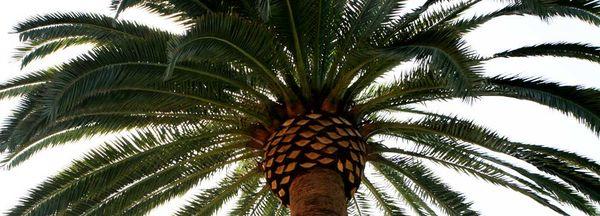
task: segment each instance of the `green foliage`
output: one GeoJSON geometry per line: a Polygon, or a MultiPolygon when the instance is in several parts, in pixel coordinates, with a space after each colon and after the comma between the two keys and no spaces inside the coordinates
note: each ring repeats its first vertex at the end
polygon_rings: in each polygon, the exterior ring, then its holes
{"type": "Polygon", "coordinates": [[[369,141],[369,167],[375,168],[365,176],[362,186],[350,200],[348,210],[351,215],[438,215],[478,215],[468,198],[445,183],[428,166],[441,166],[517,192],[560,214],[567,214],[557,203],[571,206],[589,215],[597,215],[600,201],[600,166],[598,162],[567,151],[513,141],[468,120],[415,109],[412,105],[429,101],[458,99],[474,102],[480,97],[498,96],[530,101],[558,110],[578,120],[600,135],[600,90],[518,77],[484,77],[482,63],[488,59],[539,56],[566,57],[600,63],[600,50],[593,45],[567,42],[540,44],[514,48],[485,58],[469,48],[463,36],[486,22],[502,16],[531,15],[546,21],[554,17],[568,17],[600,27],[600,2],[592,0],[505,0],[506,6],[490,13],[469,17],[462,15],[482,0],[428,0],[413,10],[405,11],[405,0],[327,0],[307,1],[285,0],[113,0],[110,5],[116,15],[107,16],[90,13],[55,13],[33,17],[18,24],[14,29],[23,43],[15,55],[23,67],[67,48],[82,45],[92,47],[83,54],[53,67],[16,77],[0,84],[0,99],[20,97],[20,102],[0,128],[0,152],[7,153],[1,165],[8,169],[17,166],[44,149],[99,135],[114,135],[115,139],[90,152],[63,171],[40,184],[9,211],[7,215],[144,215],[159,205],[193,191],[192,198],[178,211],[177,215],[210,215],[222,211],[234,215],[288,215],[289,211],[263,184],[259,163],[262,159],[261,132],[273,132],[285,119],[312,112],[332,112],[351,120],[369,141]],[[181,35],[117,18],[131,8],[140,8],[164,17],[173,18],[188,30],[181,35]],[[383,84],[376,82],[397,66],[408,62],[417,63],[414,68],[383,84]],[[395,149],[375,141],[375,135],[409,143],[395,149]],[[198,192],[194,189],[214,180],[222,172],[227,173],[215,186],[198,192]],[[418,115],[413,119],[392,119],[383,112],[418,115]],[[232,203],[232,210],[223,209],[224,203],[232,203]]]}
{"type": "MultiPolygon", "coordinates": [[[[385,176],[392,174],[391,176],[400,174],[409,179],[413,183],[413,187],[417,189],[417,193],[422,197],[427,198],[432,202],[439,206],[446,214],[453,215],[476,215],[476,212],[470,209],[471,203],[467,202],[462,194],[451,190],[448,185],[445,185],[440,178],[433,175],[432,171],[431,171],[416,161],[402,158],[388,159],[381,158],[373,163],[379,166],[386,166],[389,168],[381,173],[385,176]]],[[[386,168],[378,168],[382,170],[386,168]]]]}
{"type": "Polygon", "coordinates": [[[388,216],[397,215],[406,215],[403,210],[399,207],[395,205],[391,196],[387,194],[383,188],[378,187],[371,182],[366,178],[362,180],[363,185],[367,188],[369,192],[373,197],[376,201],[378,207],[382,210],[384,214],[388,216]]]}
{"type": "Polygon", "coordinates": [[[600,48],[592,46],[587,44],[567,43],[555,43],[553,44],[541,44],[533,46],[528,47],[524,47],[495,54],[494,57],[517,57],[540,56],[546,56],[567,57],[576,58],[590,61],[595,62],[600,62],[600,58],[599,53],[600,48]]]}
{"type": "Polygon", "coordinates": [[[212,215],[228,200],[235,196],[243,184],[251,184],[252,181],[258,181],[260,174],[257,169],[244,172],[234,172],[233,174],[226,177],[215,188],[207,189],[192,199],[189,204],[182,208],[176,215],[212,215]]]}

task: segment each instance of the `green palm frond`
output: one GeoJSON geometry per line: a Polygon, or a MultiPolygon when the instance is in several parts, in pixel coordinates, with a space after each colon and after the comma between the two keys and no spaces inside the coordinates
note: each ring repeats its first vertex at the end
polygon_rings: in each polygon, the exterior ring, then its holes
{"type": "MultiPolygon", "coordinates": [[[[487,78],[478,87],[472,88],[470,95],[475,97],[492,96],[498,96],[526,100],[538,103],[560,111],[577,119],[588,126],[594,132],[598,133],[598,118],[600,115],[597,110],[598,91],[597,89],[563,85],[538,79],[527,79],[515,77],[506,77],[498,76],[496,77],[487,78]]],[[[457,98],[448,87],[448,84],[433,72],[423,71],[422,70],[405,76],[391,85],[380,85],[368,90],[367,94],[362,97],[363,102],[355,108],[357,113],[363,114],[414,103],[437,100],[446,100],[457,98]]]]}
{"type": "Polygon", "coordinates": [[[251,170],[235,172],[231,175],[226,177],[223,181],[221,181],[217,187],[209,189],[194,197],[192,201],[181,209],[176,215],[210,215],[216,212],[222,205],[222,204],[236,195],[242,184],[249,184],[253,181],[258,181],[260,173],[254,169],[251,170]]]}
{"type": "Polygon", "coordinates": [[[403,209],[402,209],[394,204],[392,197],[385,192],[384,189],[378,187],[371,182],[366,178],[362,180],[364,185],[368,190],[370,194],[374,197],[377,203],[377,206],[383,211],[384,215],[389,215],[387,216],[396,215],[406,215],[406,214],[403,209]]]}
{"type": "Polygon", "coordinates": [[[382,157],[380,157],[372,162],[378,166],[385,166],[396,175],[400,175],[405,176],[412,181],[418,194],[422,197],[424,197],[442,209],[446,214],[453,215],[474,215],[477,213],[470,209],[471,203],[466,201],[463,195],[450,189],[448,185],[445,184],[428,169],[416,161],[408,159],[398,158],[392,161],[382,157]]]}
{"type": "Polygon", "coordinates": [[[541,79],[527,79],[515,78],[496,77],[488,79],[490,86],[485,86],[481,96],[502,96],[532,101],[560,111],[564,113],[572,116],[588,126],[592,130],[597,133],[600,133],[600,127],[598,119],[600,115],[598,100],[599,90],[591,88],[585,88],[577,86],[566,86],[555,83],[539,80],[541,79]]]}
{"type": "MultiPolygon", "coordinates": [[[[278,214],[278,211],[283,212],[282,209],[284,209],[283,205],[282,205],[276,197],[271,193],[267,193],[263,198],[255,207],[251,208],[251,211],[249,215],[254,216],[254,215],[259,216],[265,215],[274,216],[278,214]]],[[[232,214],[230,215],[234,215],[236,214],[232,214]]]]}
{"type": "Polygon", "coordinates": [[[72,46],[83,45],[90,44],[97,45],[98,41],[94,39],[90,38],[80,37],[71,37],[68,38],[53,40],[46,42],[42,40],[42,42],[33,42],[26,46],[18,48],[18,52],[14,56],[15,59],[21,61],[21,66],[22,68],[28,65],[29,63],[34,61],[50,55],[56,52],[72,46]]]}
{"type": "MultiPolygon", "coordinates": [[[[438,70],[444,73],[443,76],[456,91],[461,93],[470,88],[480,79],[478,64],[473,53],[468,49],[463,41],[450,29],[438,29],[427,31],[414,36],[407,40],[399,41],[385,50],[391,55],[408,55],[417,59],[427,61],[428,67],[434,70],[438,70]]],[[[409,60],[405,56],[403,60],[409,60]]]]}
{"type": "Polygon", "coordinates": [[[240,199],[236,202],[235,207],[229,214],[232,215],[252,215],[251,212],[257,211],[256,206],[262,202],[269,195],[269,191],[268,187],[264,186],[261,189],[258,181],[251,187],[246,187],[242,188],[242,193],[240,199]],[[256,191],[257,188],[260,188],[260,190],[256,191]]]}
{"type": "Polygon", "coordinates": [[[33,17],[16,25],[13,30],[20,35],[19,36],[22,41],[34,41],[38,42],[70,37],[82,37],[82,36],[110,41],[109,39],[141,39],[160,32],[164,34],[169,34],[166,32],[154,29],[138,24],[125,21],[116,21],[111,17],[89,13],[79,13],[73,12],[71,13],[55,13],[33,17]]]}
{"type": "Polygon", "coordinates": [[[384,122],[374,123],[370,126],[372,128],[372,134],[388,134],[402,136],[402,134],[410,134],[417,133],[439,135],[461,140],[497,152],[506,154],[529,163],[542,171],[555,176],[563,180],[592,200],[597,201],[600,197],[597,192],[600,186],[598,178],[582,170],[588,168],[579,166],[566,161],[562,161],[551,155],[530,150],[519,143],[512,142],[494,133],[471,122],[455,118],[435,117],[428,117],[420,120],[404,122],[384,122]]]}
{"type": "Polygon", "coordinates": [[[410,180],[405,177],[401,175],[396,175],[393,170],[388,167],[382,166],[376,164],[374,165],[378,172],[386,178],[386,179],[402,197],[405,203],[418,215],[437,215],[433,209],[429,205],[417,192],[414,185],[410,180]]]}
{"type": "Polygon", "coordinates": [[[528,171],[515,165],[476,150],[453,139],[434,136],[403,136],[404,139],[412,141],[418,146],[415,150],[387,149],[377,150],[383,152],[391,152],[426,160],[455,170],[459,172],[475,176],[494,184],[503,185],[509,188],[517,186],[512,181],[521,184],[533,191],[542,195],[549,196],[563,203],[574,206],[582,211],[592,215],[597,213],[592,204],[569,187],[560,182],[539,174],[528,171]],[[525,178],[520,177],[507,172],[501,168],[511,169],[525,178]],[[532,180],[536,185],[530,183],[532,180]]]}
{"type": "Polygon", "coordinates": [[[540,56],[544,56],[567,57],[576,58],[586,60],[594,62],[600,62],[600,48],[590,45],[586,44],[568,43],[556,43],[552,44],[540,44],[528,47],[524,47],[495,54],[494,57],[519,57],[540,56]]]}
{"type": "Polygon", "coordinates": [[[545,20],[551,17],[566,17],[578,19],[597,26],[600,25],[600,13],[598,10],[599,6],[597,1],[592,0],[570,1],[566,0],[550,1],[528,0],[517,0],[513,1],[507,1],[512,3],[505,7],[485,15],[480,15],[473,17],[459,20],[452,25],[462,32],[468,32],[493,19],[504,16],[517,15],[533,15],[545,20]]]}
{"type": "Polygon", "coordinates": [[[372,207],[366,194],[365,194],[360,190],[358,191],[357,191],[355,195],[350,202],[349,207],[349,213],[350,215],[359,216],[366,216],[373,215],[372,212],[373,212],[372,207]]]}
{"type": "MultiPolygon", "coordinates": [[[[134,198],[135,203],[130,205],[125,208],[124,214],[145,214],[164,202],[169,198],[175,198],[190,190],[200,182],[202,183],[206,182],[210,182],[210,177],[214,177],[217,171],[221,170],[227,166],[239,162],[253,158],[255,156],[249,153],[244,153],[246,154],[231,158],[225,158],[231,155],[219,155],[217,160],[209,160],[193,161],[195,167],[189,171],[187,176],[182,176],[174,181],[166,184],[159,188],[157,188],[148,195],[140,199],[136,200],[134,198]]],[[[161,178],[159,175],[157,179],[161,178]]],[[[116,202],[114,203],[118,204],[120,203],[116,202]]]]}
{"type": "MultiPolygon", "coordinates": [[[[44,209],[43,211],[59,211],[63,204],[67,204],[71,201],[84,201],[89,198],[89,203],[104,193],[100,192],[114,186],[116,188],[102,196],[110,195],[126,185],[128,190],[137,189],[129,184],[145,175],[156,174],[156,170],[160,170],[167,176],[178,177],[182,169],[193,169],[193,164],[186,164],[184,158],[188,161],[198,163],[199,168],[211,166],[220,160],[225,160],[232,154],[222,155],[214,155],[220,157],[211,159],[210,155],[203,154],[195,155],[203,151],[208,151],[212,154],[222,154],[228,152],[217,149],[213,152],[206,148],[221,142],[217,136],[221,136],[223,131],[216,130],[211,132],[207,131],[200,135],[193,136],[171,129],[163,129],[159,130],[148,130],[132,136],[122,138],[111,145],[107,145],[93,152],[77,162],[69,169],[40,185],[33,193],[34,197],[11,211],[16,215],[27,214],[44,209]],[[174,168],[167,169],[163,164],[170,164],[174,168]],[[198,140],[207,140],[203,143],[198,143],[198,140]],[[209,160],[196,160],[204,158],[209,160]],[[191,145],[194,141],[198,144],[191,145]],[[191,155],[190,152],[198,152],[191,155]],[[89,193],[93,191],[99,194],[89,193]]],[[[137,184],[141,185],[143,189],[151,189],[151,185],[139,180],[137,184]]],[[[155,180],[163,182],[167,179],[157,178],[155,180]]],[[[147,195],[143,192],[135,194],[139,196],[147,195]]],[[[189,128],[190,132],[198,129],[189,128]]],[[[158,183],[162,187],[165,183],[158,183]]],[[[184,175],[179,178],[189,177],[184,175]]],[[[128,191],[120,191],[121,194],[128,191]]],[[[137,200],[126,200],[132,202],[137,200]]],[[[169,178],[166,182],[171,182],[169,178]]]]}
{"type": "Polygon", "coordinates": [[[170,42],[169,55],[170,62],[169,66],[166,70],[166,76],[170,77],[176,65],[180,61],[184,61],[193,56],[196,59],[204,61],[219,62],[242,61],[245,67],[249,67],[254,68],[253,72],[257,75],[268,81],[271,92],[289,99],[290,94],[289,90],[284,88],[282,82],[276,77],[289,72],[281,69],[290,68],[282,58],[285,54],[275,42],[271,33],[262,25],[246,22],[240,18],[228,15],[209,15],[198,21],[197,25],[183,38],[179,38],[170,42]],[[232,35],[230,31],[240,31],[239,34],[232,35]]]}

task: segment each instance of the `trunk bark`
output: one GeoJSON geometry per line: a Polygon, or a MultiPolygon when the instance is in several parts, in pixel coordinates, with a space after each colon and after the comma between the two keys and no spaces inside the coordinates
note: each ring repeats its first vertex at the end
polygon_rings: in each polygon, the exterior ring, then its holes
{"type": "Polygon", "coordinates": [[[342,179],[336,171],[322,168],[313,168],[307,172],[294,178],[294,179],[290,187],[290,206],[291,216],[347,216],[347,204],[344,189],[344,184],[342,179]]]}

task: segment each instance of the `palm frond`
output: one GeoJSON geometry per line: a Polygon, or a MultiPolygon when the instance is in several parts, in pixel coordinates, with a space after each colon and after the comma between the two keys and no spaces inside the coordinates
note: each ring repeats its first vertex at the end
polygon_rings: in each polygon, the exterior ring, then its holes
{"type": "Polygon", "coordinates": [[[413,135],[403,137],[404,139],[411,140],[420,147],[413,150],[391,149],[382,149],[381,152],[391,152],[426,160],[455,170],[461,173],[469,174],[494,184],[503,186],[514,190],[529,196],[538,196],[531,194],[534,192],[538,194],[548,196],[565,204],[573,206],[588,214],[595,214],[596,211],[591,203],[585,198],[569,187],[560,182],[539,174],[530,172],[517,166],[492,156],[482,153],[452,139],[446,139],[442,137],[429,136],[425,135],[413,135]],[[506,168],[511,169],[525,178],[520,177],[505,171],[501,168],[506,168]],[[534,181],[536,184],[529,183],[534,181]],[[518,186],[516,183],[524,186],[518,186]]]}
{"type": "Polygon", "coordinates": [[[557,177],[565,181],[592,200],[597,201],[600,197],[597,192],[600,186],[598,178],[582,170],[575,165],[557,159],[551,155],[533,151],[522,147],[519,143],[512,142],[487,129],[467,121],[455,118],[448,118],[438,116],[434,117],[428,117],[418,121],[398,122],[385,122],[374,123],[368,127],[372,128],[371,134],[396,134],[402,136],[402,134],[413,134],[417,133],[439,135],[461,140],[493,151],[509,155],[529,163],[540,170],[557,177]]]}
{"type": "Polygon", "coordinates": [[[211,215],[221,208],[222,204],[236,195],[241,185],[249,183],[253,181],[258,181],[260,174],[257,169],[251,170],[240,170],[229,175],[219,183],[217,187],[205,190],[196,196],[185,206],[176,213],[176,215],[211,215]]]}
{"type": "MultiPolygon", "coordinates": [[[[170,161],[168,154],[176,158],[188,155],[178,153],[178,149],[188,153],[193,148],[203,147],[203,145],[189,145],[189,141],[200,140],[219,135],[222,133],[207,133],[203,136],[194,136],[183,139],[184,133],[171,129],[161,129],[159,130],[147,130],[121,139],[110,145],[106,145],[88,155],[82,159],[74,163],[71,168],[48,180],[29,194],[28,198],[23,200],[22,204],[12,209],[9,215],[27,215],[48,214],[59,211],[64,206],[88,196],[93,197],[95,192],[101,194],[102,188],[110,186],[114,183],[118,183],[121,178],[132,181],[136,178],[123,178],[133,174],[142,174],[141,170],[136,172],[131,172],[146,164],[157,169],[162,168],[156,162],[161,160],[170,161]],[[169,144],[169,140],[182,138],[169,144]],[[155,157],[161,157],[160,160],[155,157]]],[[[208,140],[204,145],[209,146],[215,143],[208,140]]]]}
{"type": "Polygon", "coordinates": [[[386,166],[395,172],[393,175],[400,175],[405,176],[414,183],[420,196],[425,197],[438,206],[447,214],[452,215],[476,215],[475,211],[471,210],[471,203],[467,202],[462,194],[459,193],[452,190],[430,171],[425,167],[416,161],[408,159],[403,159],[399,158],[393,161],[380,157],[372,163],[382,166],[386,166]]]}
{"type": "Polygon", "coordinates": [[[405,61],[414,58],[428,62],[427,66],[434,70],[438,70],[443,74],[444,78],[458,95],[467,95],[466,91],[482,79],[480,72],[479,64],[473,52],[469,50],[466,45],[455,32],[449,29],[436,29],[434,30],[426,31],[409,38],[398,41],[382,50],[384,53],[394,58],[398,58],[405,61]]]}
{"type": "Polygon", "coordinates": [[[359,216],[366,216],[373,215],[373,210],[368,198],[367,199],[367,195],[360,190],[358,190],[355,194],[355,195],[350,202],[349,209],[349,213],[350,215],[359,216]]]}
{"type": "Polygon", "coordinates": [[[530,15],[537,16],[544,20],[546,20],[551,17],[566,17],[578,19],[597,26],[600,25],[600,18],[598,8],[600,8],[597,1],[592,0],[572,1],[565,0],[551,1],[527,0],[515,0],[507,6],[487,14],[459,20],[453,24],[459,31],[466,32],[470,31],[491,20],[502,16],[519,15],[530,15]]]}
{"type": "Polygon", "coordinates": [[[494,77],[487,80],[490,86],[486,86],[481,94],[483,96],[501,96],[527,100],[541,104],[560,111],[577,119],[588,126],[592,130],[596,133],[600,133],[600,120],[599,122],[600,113],[598,101],[600,91],[593,89],[576,86],[566,86],[556,83],[548,82],[538,79],[525,79],[506,77],[494,77]]]}
{"type": "Polygon", "coordinates": [[[396,215],[406,215],[406,214],[403,209],[395,205],[393,201],[391,196],[386,193],[383,189],[379,188],[366,178],[365,178],[361,181],[375,199],[379,208],[382,209],[384,214],[389,216],[396,215]]]}
{"type": "Polygon", "coordinates": [[[541,56],[546,56],[565,57],[576,58],[589,61],[596,62],[600,62],[600,48],[588,44],[568,43],[551,43],[549,44],[540,44],[532,46],[523,47],[519,48],[498,53],[493,56],[496,57],[518,57],[541,56]]]}
{"type": "Polygon", "coordinates": [[[406,204],[411,207],[414,212],[418,215],[437,215],[434,210],[429,207],[429,204],[424,200],[421,197],[414,189],[414,186],[410,180],[405,177],[401,175],[396,175],[393,170],[387,167],[382,166],[378,164],[374,164],[374,166],[379,173],[386,179],[403,198],[406,204]]]}
{"type": "Polygon", "coordinates": [[[277,77],[278,74],[287,73],[285,69],[290,67],[281,58],[285,55],[283,51],[279,49],[273,36],[265,27],[259,24],[247,22],[240,18],[229,15],[220,14],[216,15],[206,16],[199,20],[194,28],[184,37],[173,40],[170,44],[169,55],[170,62],[169,66],[166,70],[166,77],[170,77],[178,63],[192,57],[206,61],[221,62],[237,62],[242,61],[246,67],[253,68],[254,73],[263,77],[273,92],[282,97],[287,98],[288,102],[292,94],[277,77]],[[232,31],[239,33],[231,34],[232,31]]]}

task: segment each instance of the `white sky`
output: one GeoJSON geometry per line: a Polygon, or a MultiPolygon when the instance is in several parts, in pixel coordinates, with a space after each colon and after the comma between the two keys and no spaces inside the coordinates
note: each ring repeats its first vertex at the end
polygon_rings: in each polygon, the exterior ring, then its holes
{"type": "MultiPolygon", "coordinates": [[[[426,104],[427,109],[444,113],[459,114],[510,137],[516,141],[545,145],[572,151],[600,162],[600,151],[599,138],[576,121],[548,108],[529,102],[498,98],[487,98],[470,105],[457,102],[426,104]]],[[[484,55],[520,46],[544,42],[555,42],[559,41],[582,42],[600,46],[600,28],[566,19],[553,20],[548,24],[531,17],[507,17],[492,21],[466,37],[468,42],[475,50],[484,55]]],[[[110,0],[20,0],[5,2],[0,10],[0,81],[59,61],[65,57],[75,55],[79,50],[73,49],[49,58],[42,64],[33,65],[21,71],[18,64],[11,58],[15,47],[19,45],[17,35],[8,33],[17,22],[33,15],[59,11],[84,11],[111,14],[108,8],[110,0]]],[[[11,170],[0,170],[0,214],[7,210],[17,202],[19,197],[24,196],[28,190],[67,165],[72,159],[106,138],[100,137],[39,153],[29,161],[11,170]]],[[[551,81],[559,81],[566,84],[576,84],[588,87],[600,88],[600,65],[574,59],[537,58],[521,59],[501,59],[488,62],[485,67],[490,75],[504,74],[519,75],[527,77],[543,77],[551,81]]],[[[474,201],[474,208],[484,215],[557,215],[551,211],[517,193],[442,169],[436,170],[438,175],[448,180],[449,184],[466,195],[470,201],[474,201]]],[[[135,11],[124,14],[124,18],[137,18],[136,20],[154,25],[166,26],[162,20],[144,16],[135,11]]],[[[0,101],[0,120],[4,119],[17,100],[0,101]]],[[[150,215],[165,215],[174,210],[182,202],[175,202],[155,211],[150,215]]],[[[492,3],[481,5],[477,10],[489,10],[492,3]]],[[[582,214],[566,206],[567,211],[575,215],[582,214]]],[[[422,0],[412,0],[410,4],[417,4],[422,0]]]]}

